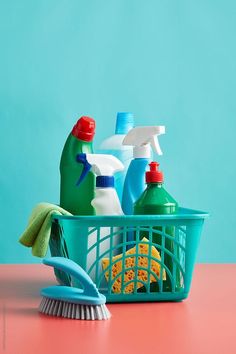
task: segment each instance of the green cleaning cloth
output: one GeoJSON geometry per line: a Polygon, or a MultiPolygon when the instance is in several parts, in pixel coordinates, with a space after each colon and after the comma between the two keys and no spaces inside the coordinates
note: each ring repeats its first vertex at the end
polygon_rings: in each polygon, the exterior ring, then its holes
{"type": "Polygon", "coordinates": [[[52,214],[63,215],[72,215],[72,214],[60,207],[56,205],[48,203],[41,203],[36,205],[32,211],[28,224],[27,228],[21,236],[19,242],[23,245],[27,247],[32,247],[32,255],[43,258],[46,255],[48,247],[50,237],[52,221],[52,214]]]}

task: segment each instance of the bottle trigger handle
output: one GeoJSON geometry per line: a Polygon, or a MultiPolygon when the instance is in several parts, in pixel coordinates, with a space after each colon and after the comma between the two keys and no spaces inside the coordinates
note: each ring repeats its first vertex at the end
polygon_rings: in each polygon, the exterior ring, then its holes
{"type": "Polygon", "coordinates": [[[92,166],[87,160],[86,155],[85,153],[81,153],[76,155],[76,161],[79,163],[83,164],[83,169],[81,173],[80,177],[76,184],[78,186],[79,186],[86,176],[92,167],[92,166]]]}
{"type": "Polygon", "coordinates": [[[159,144],[158,137],[157,135],[153,136],[152,136],[150,140],[150,143],[153,149],[158,155],[162,155],[162,151],[159,144]]]}

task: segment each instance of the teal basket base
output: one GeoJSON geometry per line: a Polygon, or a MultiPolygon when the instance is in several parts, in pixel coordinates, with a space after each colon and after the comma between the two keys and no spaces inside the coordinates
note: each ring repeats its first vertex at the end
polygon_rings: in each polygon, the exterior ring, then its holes
{"type": "MultiPolygon", "coordinates": [[[[90,276],[101,293],[105,295],[108,303],[143,302],[168,301],[181,301],[187,298],[189,294],[198,246],[204,221],[208,213],[187,209],[180,208],[180,213],[172,215],[118,216],[53,216],[53,225],[49,243],[51,255],[69,258],[79,264],[90,276]],[[133,240],[130,240],[130,235],[133,235],[133,240]]],[[[73,279],[66,274],[55,269],[55,274],[59,283],[64,285],[79,286],[73,279]]]]}
{"type": "Polygon", "coordinates": [[[120,293],[118,297],[116,294],[107,295],[106,293],[102,293],[106,296],[107,302],[108,303],[121,303],[142,302],[169,302],[171,301],[176,302],[180,302],[188,298],[189,293],[181,292],[183,293],[158,293],[146,294],[142,294],[142,297],[140,297],[140,294],[125,295],[121,294],[120,293]]]}

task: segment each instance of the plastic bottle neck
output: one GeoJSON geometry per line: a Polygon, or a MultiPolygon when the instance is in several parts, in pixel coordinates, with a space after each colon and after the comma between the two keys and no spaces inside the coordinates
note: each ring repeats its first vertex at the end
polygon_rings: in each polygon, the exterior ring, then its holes
{"type": "MultiPolygon", "coordinates": [[[[93,146],[93,141],[87,141],[77,137],[76,136],[72,134],[72,131],[69,136],[69,137],[73,137],[71,138],[78,143],[78,142],[84,146],[89,146],[87,147],[93,146]]],[[[88,152],[89,154],[89,151],[88,152]]]]}
{"type": "Polygon", "coordinates": [[[97,176],[96,179],[96,188],[114,188],[114,176],[97,176]]]}
{"type": "Polygon", "coordinates": [[[128,133],[133,127],[134,125],[134,121],[133,114],[129,112],[118,112],[117,116],[116,125],[115,134],[124,135],[128,133]]]}
{"type": "Polygon", "coordinates": [[[162,188],[163,186],[163,182],[155,182],[151,183],[148,183],[147,186],[148,189],[157,188],[162,188]]]}
{"type": "Polygon", "coordinates": [[[134,146],[133,149],[133,158],[144,158],[149,159],[151,156],[151,149],[149,144],[147,144],[143,146],[134,146]]]}

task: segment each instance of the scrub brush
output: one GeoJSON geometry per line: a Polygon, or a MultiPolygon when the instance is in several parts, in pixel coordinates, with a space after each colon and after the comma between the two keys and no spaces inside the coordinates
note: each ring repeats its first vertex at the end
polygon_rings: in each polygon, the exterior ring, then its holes
{"type": "Polygon", "coordinates": [[[41,289],[41,294],[43,298],[39,307],[39,312],[49,315],[54,316],[74,319],[87,320],[104,320],[109,319],[111,315],[105,304],[106,303],[106,299],[104,295],[99,293],[98,289],[89,276],[78,264],[69,259],[61,257],[53,257],[49,258],[43,259],[43,263],[65,272],[75,278],[83,287],[83,289],[66,286],[61,286],[57,285],[41,289]]]}

